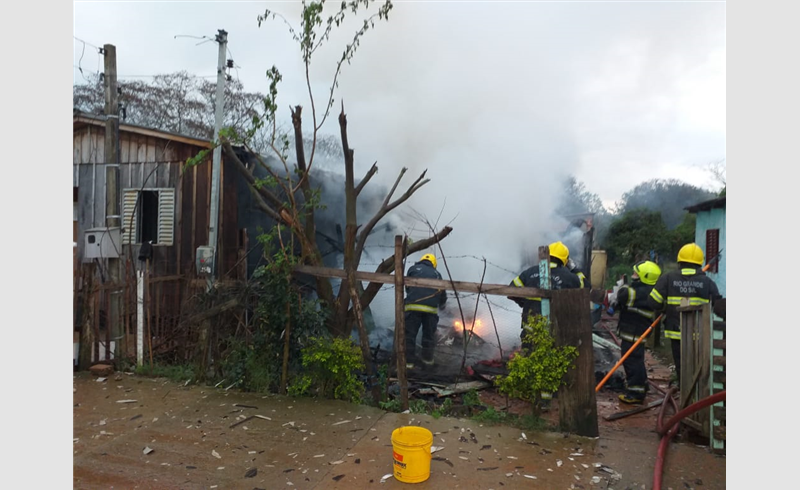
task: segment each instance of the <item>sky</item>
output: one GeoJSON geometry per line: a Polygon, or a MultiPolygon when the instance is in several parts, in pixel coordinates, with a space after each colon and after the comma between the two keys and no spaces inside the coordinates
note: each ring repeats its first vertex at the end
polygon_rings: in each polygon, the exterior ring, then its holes
{"type": "MultiPolygon", "coordinates": [[[[387,22],[380,22],[364,36],[351,64],[343,66],[335,95],[335,112],[344,100],[351,148],[355,148],[357,175],[364,175],[371,164],[378,161],[376,184],[391,185],[402,167],[409,168],[400,191],[425,169],[431,181],[408,201],[399,213],[406,219],[405,231],[412,237],[427,236],[426,226],[413,218],[420,215],[441,226],[448,223],[456,229],[449,239],[447,253],[482,255],[513,271],[518,266],[519,248],[530,250],[557,238],[564,225],[551,215],[566,176],[573,175],[609,207],[637,185],[651,179],[678,179],[707,189],[716,187],[706,165],[725,158],[726,103],[726,5],[718,2],[395,2],[387,22]]],[[[148,79],[151,75],[182,70],[215,79],[218,44],[211,41],[219,28],[228,31],[228,53],[236,65],[230,74],[243,82],[246,91],[268,91],[264,72],[275,64],[283,75],[278,97],[279,113],[286,118],[292,105],[310,106],[300,50],[281,20],[267,20],[260,27],[256,18],[268,8],[280,13],[298,29],[301,9],[297,2],[182,2],[74,3],[74,83],[84,82],[86,74],[102,71],[102,59],[95,48],[109,42],[116,46],[119,79],[148,79]]],[[[314,56],[309,73],[317,107],[324,108],[337,62],[359,24],[351,15],[314,56]]],[[[339,135],[336,112],[323,125],[322,132],[339,135]]],[[[504,283],[507,272],[497,271],[497,280],[504,283]]],[[[477,263],[469,273],[480,273],[477,263]]]]}

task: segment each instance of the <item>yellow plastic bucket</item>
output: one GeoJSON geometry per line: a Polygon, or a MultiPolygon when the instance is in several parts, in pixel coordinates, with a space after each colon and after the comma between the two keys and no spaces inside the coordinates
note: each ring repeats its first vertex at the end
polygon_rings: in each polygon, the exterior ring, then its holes
{"type": "Polygon", "coordinates": [[[418,483],[426,481],[430,477],[431,447],[434,435],[427,429],[415,426],[406,426],[393,430],[391,438],[393,449],[393,459],[394,477],[401,482],[410,483],[418,483]]]}

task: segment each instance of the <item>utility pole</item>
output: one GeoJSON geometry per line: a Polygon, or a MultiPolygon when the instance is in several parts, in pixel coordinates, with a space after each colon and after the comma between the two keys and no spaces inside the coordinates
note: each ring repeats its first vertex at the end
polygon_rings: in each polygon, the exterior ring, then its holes
{"type": "MultiPolygon", "coordinates": [[[[103,46],[104,62],[105,104],[104,110],[106,118],[104,147],[106,210],[106,232],[105,239],[113,240],[117,251],[116,257],[109,257],[106,261],[108,273],[112,284],[120,285],[121,269],[120,258],[121,252],[118,248],[121,244],[117,237],[121,231],[121,223],[119,193],[119,165],[120,161],[119,142],[118,87],[117,80],[116,49],[114,45],[106,44],[103,46]]],[[[119,336],[120,302],[121,294],[117,291],[109,291],[110,296],[106,340],[107,338],[106,353],[110,350],[109,340],[119,336]]]]}
{"type": "MultiPolygon", "coordinates": [[[[208,278],[207,290],[213,287],[214,280],[218,275],[218,257],[217,250],[219,234],[219,203],[221,168],[221,146],[217,145],[213,151],[209,234],[209,241],[208,245],[212,251],[212,266],[208,278]]],[[[217,74],[217,84],[215,106],[215,126],[214,139],[219,138],[219,133],[222,128],[224,111],[224,100],[226,76],[227,31],[220,29],[216,37],[219,47],[217,74]]]]}

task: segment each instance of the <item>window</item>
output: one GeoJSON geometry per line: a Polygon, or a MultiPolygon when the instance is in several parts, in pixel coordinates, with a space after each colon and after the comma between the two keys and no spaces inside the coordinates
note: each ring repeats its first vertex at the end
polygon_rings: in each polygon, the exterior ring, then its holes
{"type": "Polygon", "coordinates": [[[160,189],[124,189],[123,194],[123,244],[151,242],[160,245],[173,245],[174,227],[175,190],[170,188],[162,188],[160,189]]]}
{"type": "MultiPolygon", "coordinates": [[[[706,231],[706,244],[705,257],[707,262],[714,259],[719,253],[719,229],[710,229],[706,231]]],[[[719,273],[719,261],[715,261],[713,265],[709,267],[708,272],[715,273],[719,273]]]]}

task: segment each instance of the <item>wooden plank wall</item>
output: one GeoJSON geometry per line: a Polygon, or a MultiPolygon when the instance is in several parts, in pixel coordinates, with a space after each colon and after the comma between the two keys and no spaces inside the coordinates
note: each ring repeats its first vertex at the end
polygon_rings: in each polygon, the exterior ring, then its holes
{"type": "MultiPolygon", "coordinates": [[[[176,216],[175,247],[154,246],[153,268],[155,276],[194,273],[194,258],[197,247],[208,243],[208,231],[210,215],[211,170],[211,156],[206,162],[184,172],[183,165],[187,158],[195,155],[201,148],[188,144],[127,132],[120,132],[120,188],[176,188],[176,216]]],[[[80,230],[104,226],[105,200],[103,153],[104,130],[98,127],[89,126],[75,131],[73,163],[77,166],[79,226],[80,230]]],[[[238,199],[236,185],[238,175],[234,166],[223,161],[220,212],[220,271],[236,275],[234,268],[239,257],[238,199]]],[[[139,246],[133,246],[131,252],[134,258],[138,256],[139,246]]],[[[82,240],[79,240],[79,253],[82,257],[82,240]]]]}
{"type": "MultiPolygon", "coordinates": [[[[211,156],[202,164],[187,171],[183,170],[184,162],[202,149],[194,145],[129,132],[120,131],[120,189],[137,188],[176,188],[176,223],[174,246],[156,246],[150,264],[151,280],[156,279],[151,286],[151,305],[153,309],[149,313],[155,334],[162,338],[169,335],[169,330],[177,325],[182,301],[196,276],[194,262],[196,247],[207,244],[210,209],[211,156]],[[177,279],[162,283],[156,278],[173,278],[177,279]]],[[[83,230],[105,226],[105,207],[104,128],[89,125],[74,131],[73,147],[74,183],[78,188],[78,254],[83,257],[83,230]]],[[[220,219],[220,270],[224,273],[232,270],[230,277],[238,277],[236,263],[240,256],[238,220],[237,171],[232,164],[223,163],[222,174],[220,219]]],[[[133,259],[131,272],[141,266],[138,260],[139,245],[124,247],[124,255],[133,259]]],[[[127,316],[129,326],[135,327],[135,308],[131,307],[131,315],[127,316]]],[[[125,277],[126,282],[135,285],[135,277],[125,277]]],[[[84,293],[94,296],[90,291],[78,293],[83,297],[84,293]]],[[[100,325],[96,323],[93,328],[99,329],[100,325]]]]}

